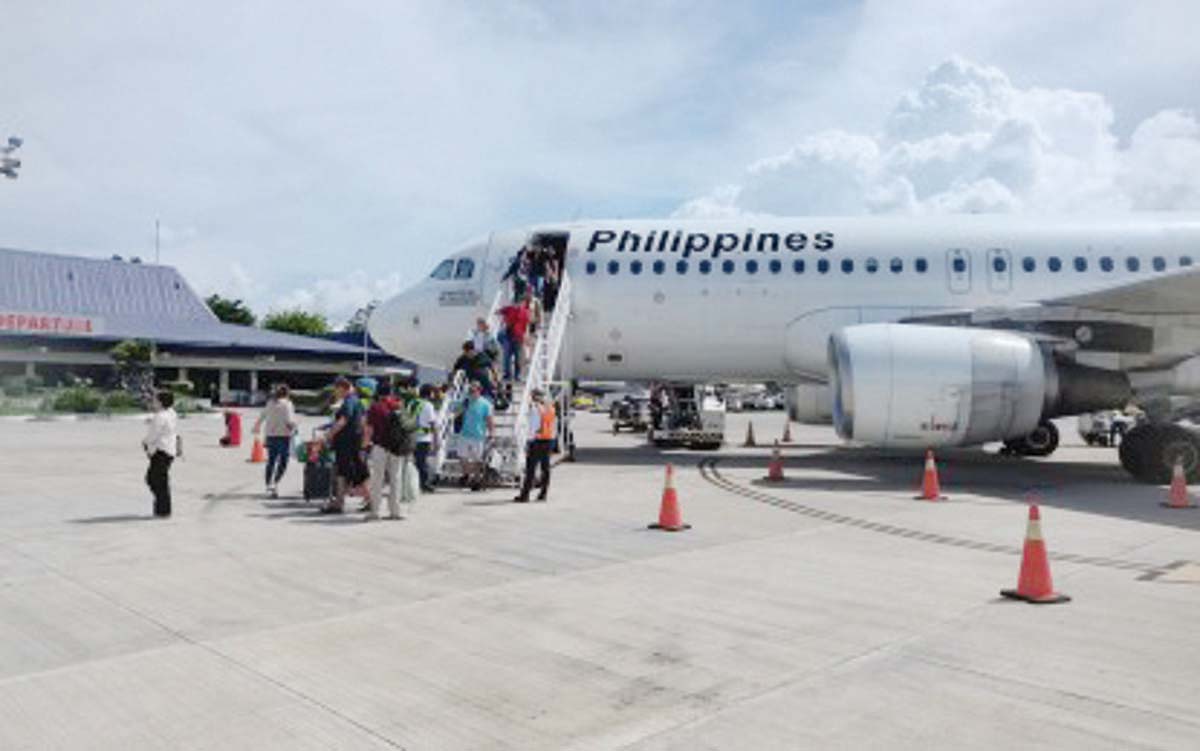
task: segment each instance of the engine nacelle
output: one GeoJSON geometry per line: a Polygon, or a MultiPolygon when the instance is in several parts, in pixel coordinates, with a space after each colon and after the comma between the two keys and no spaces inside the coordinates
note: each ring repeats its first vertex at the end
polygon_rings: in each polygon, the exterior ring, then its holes
{"type": "Polygon", "coordinates": [[[1122,373],[1056,361],[1033,340],[1017,334],[993,330],[901,324],[865,324],[845,328],[830,337],[829,354],[833,391],[833,422],[842,438],[887,446],[918,447],[976,444],[1028,435],[1041,421],[1055,416],[1125,406],[1131,394],[1127,377],[1122,373]]]}
{"type": "Polygon", "coordinates": [[[809,384],[805,383],[784,388],[789,419],[804,424],[821,424],[826,425],[832,423],[832,390],[829,384],[809,384]]]}

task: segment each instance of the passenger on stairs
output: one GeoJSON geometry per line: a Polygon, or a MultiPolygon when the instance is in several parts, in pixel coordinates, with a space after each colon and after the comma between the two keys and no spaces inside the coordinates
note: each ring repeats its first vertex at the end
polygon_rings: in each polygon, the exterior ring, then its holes
{"type": "Polygon", "coordinates": [[[464,477],[473,492],[482,489],[486,475],[486,446],[494,431],[493,405],[484,397],[480,383],[472,382],[469,389],[469,398],[463,410],[461,427],[457,439],[457,452],[463,468],[464,477]]]}
{"type": "Polygon", "coordinates": [[[516,302],[500,309],[499,314],[504,322],[504,327],[502,343],[504,349],[503,364],[503,372],[505,380],[520,380],[524,362],[523,354],[527,329],[530,321],[530,313],[527,297],[521,297],[516,302]]]}

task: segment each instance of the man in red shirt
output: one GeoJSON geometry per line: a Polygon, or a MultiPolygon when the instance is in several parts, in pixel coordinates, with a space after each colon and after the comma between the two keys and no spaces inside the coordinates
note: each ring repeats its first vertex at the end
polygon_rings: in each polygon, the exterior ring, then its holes
{"type": "Polygon", "coordinates": [[[530,313],[528,303],[528,298],[523,296],[514,303],[500,309],[499,314],[504,322],[504,328],[502,344],[504,349],[503,358],[504,377],[506,380],[519,379],[524,362],[524,343],[527,329],[530,319],[530,313]]]}

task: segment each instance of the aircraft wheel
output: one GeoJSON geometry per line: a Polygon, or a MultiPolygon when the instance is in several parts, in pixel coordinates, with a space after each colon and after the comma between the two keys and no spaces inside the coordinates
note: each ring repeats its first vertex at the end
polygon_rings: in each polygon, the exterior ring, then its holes
{"type": "Polygon", "coordinates": [[[1045,457],[1053,453],[1059,445],[1060,437],[1057,427],[1051,422],[1047,421],[1042,423],[1030,433],[1021,437],[1005,441],[1005,447],[1012,453],[1023,456],[1045,457]]]}
{"type": "Polygon", "coordinates": [[[1181,464],[1188,482],[1196,482],[1200,477],[1200,441],[1193,432],[1175,425],[1150,425],[1136,427],[1127,433],[1119,448],[1119,454],[1122,466],[1141,482],[1156,484],[1165,484],[1170,482],[1176,461],[1181,464]]]}

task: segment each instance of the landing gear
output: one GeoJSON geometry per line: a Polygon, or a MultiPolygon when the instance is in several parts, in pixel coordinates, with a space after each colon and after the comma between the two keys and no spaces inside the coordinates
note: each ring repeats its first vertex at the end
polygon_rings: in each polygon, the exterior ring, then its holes
{"type": "Polygon", "coordinates": [[[1133,428],[1127,432],[1119,446],[1119,456],[1122,466],[1139,481],[1154,484],[1164,484],[1170,482],[1174,466],[1177,461],[1181,464],[1188,482],[1196,482],[1200,477],[1200,440],[1194,432],[1174,424],[1144,424],[1133,428]]]}
{"type": "Polygon", "coordinates": [[[1047,421],[1040,424],[1030,433],[1024,436],[1004,441],[1004,448],[1006,453],[1021,456],[1045,457],[1053,453],[1058,447],[1060,438],[1058,428],[1051,422],[1047,421]]]}

